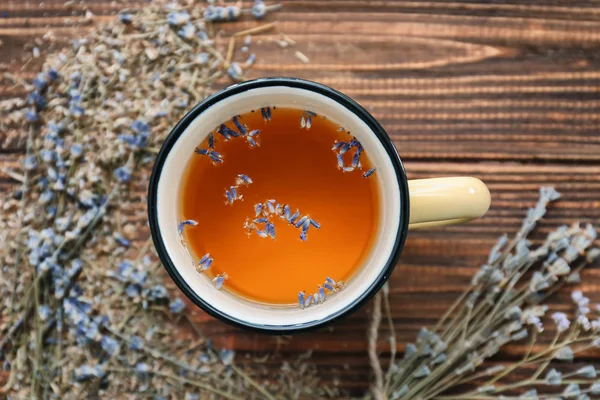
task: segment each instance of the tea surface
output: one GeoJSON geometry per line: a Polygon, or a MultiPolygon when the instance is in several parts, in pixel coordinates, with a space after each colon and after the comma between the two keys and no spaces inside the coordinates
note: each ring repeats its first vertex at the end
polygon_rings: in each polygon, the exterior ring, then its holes
{"type": "MultiPolygon", "coordinates": [[[[362,175],[372,167],[365,151],[360,156],[361,168],[346,173],[338,167],[337,153],[331,149],[336,141],[352,141],[352,135],[321,115],[312,116],[309,130],[301,126],[301,120],[308,117],[301,109],[271,108],[271,121],[266,121],[258,110],[239,116],[239,120],[249,131],[261,130],[256,137],[257,146],[251,146],[245,137],[234,137],[227,141],[214,131],[214,149],[222,158],[222,162],[214,162],[207,154],[196,154],[189,160],[180,188],[180,218],[196,220],[198,225],[184,229],[184,237],[195,260],[209,252],[214,261],[205,273],[212,277],[225,272],[228,276],[224,288],[251,300],[274,304],[297,303],[298,292],[302,290],[312,294],[328,276],[337,281],[350,279],[369,251],[377,228],[379,200],[375,176],[366,178],[362,175]],[[289,204],[292,215],[296,210],[317,222],[306,231],[306,241],[301,240],[302,227],[297,228],[283,219],[273,218],[275,238],[259,236],[268,233],[264,223],[256,223],[258,231],[245,229],[245,223],[255,220],[255,205],[271,199],[282,205],[289,204]],[[241,173],[253,180],[251,184],[238,186],[235,193],[243,198],[230,203],[226,194],[241,173]]],[[[344,154],[345,166],[352,163],[354,149],[344,154]]],[[[229,120],[225,125],[236,132],[236,125],[229,120]]],[[[208,138],[198,148],[209,149],[208,138]]]]}

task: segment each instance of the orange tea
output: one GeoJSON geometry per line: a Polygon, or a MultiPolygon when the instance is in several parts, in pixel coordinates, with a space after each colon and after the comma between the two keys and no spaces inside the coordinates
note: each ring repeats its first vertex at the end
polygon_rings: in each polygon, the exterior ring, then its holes
{"type": "Polygon", "coordinates": [[[344,128],[323,116],[304,110],[270,107],[239,115],[217,127],[196,149],[194,156],[189,160],[180,188],[180,234],[198,271],[209,275],[217,288],[230,291],[249,300],[272,304],[322,303],[326,293],[340,289],[365,260],[376,236],[379,207],[377,180],[369,177],[375,170],[359,142],[344,128]]]}

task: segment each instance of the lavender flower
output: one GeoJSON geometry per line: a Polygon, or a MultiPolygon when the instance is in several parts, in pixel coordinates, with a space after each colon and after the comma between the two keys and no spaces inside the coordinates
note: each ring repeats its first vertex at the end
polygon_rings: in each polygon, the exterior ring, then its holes
{"type": "Polygon", "coordinates": [[[45,305],[42,305],[38,307],[38,315],[41,321],[47,321],[49,318],[51,314],[51,311],[49,306],[45,305]]]}
{"type": "Polygon", "coordinates": [[[242,185],[249,185],[253,183],[252,179],[246,175],[244,174],[239,174],[236,179],[235,184],[239,186],[242,185]]]}
{"type": "Polygon", "coordinates": [[[583,367],[582,367],[577,370],[576,373],[578,375],[588,379],[593,379],[597,377],[597,373],[595,367],[592,365],[588,365],[583,367]]]}
{"type": "Polygon", "coordinates": [[[196,268],[197,271],[201,273],[205,271],[210,268],[213,262],[214,261],[212,257],[207,253],[200,259],[196,268]]]}
{"type": "Polygon", "coordinates": [[[241,14],[240,8],[236,6],[216,6],[210,5],[204,9],[204,20],[212,22],[225,21],[234,21],[238,19],[241,14]]]}
{"type": "Polygon", "coordinates": [[[562,373],[553,368],[545,375],[544,382],[548,385],[554,386],[558,386],[562,384],[562,373]]]}
{"type": "Polygon", "coordinates": [[[262,19],[267,13],[267,7],[264,3],[264,2],[260,0],[256,0],[254,5],[252,7],[251,12],[255,19],[262,19]]]}
{"type": "Polygon", "coordinates": [[[178,233],[181,237],[185,226],[197,226],[198,224],[198,222],[194,220],[183,220],[185,221],[181,221],[178,225],[178,233]]]}
{"type": "Polygon", "coordinates": [[[147,374],[150,370],[150,368],[148,364],[141,362],[139,363],[137,363],[135,367],[136,373],[140,374],[138,375],[143,375],[147,374]]]}
{"type": "Polygon", "coordinates": [[[422,366],[414,372],[412,376],[415,378],[423,378],[430,375],[431,371],[429,367],[427,366],[422,366]]]}
{"type": "Polygon", "coordinates": [[[588,331],[592,329],[592,326],[589,320],[584,314],[580,314],[579,316],[578,314],[576,321],[578,325],[582,327],[583,331],[588,331]]]}
{"type": "Polygon", "coordinates": [[[177,34],[181,37],[188,40],[193,39],[196,31],[196,29],[194,25],[188,22],[188,23],[184,25],[178,30],[177,34]]]}
{"type": "Polygon", "coordinates": [[[552,318],[555,323],[557,327],[558,332],[563,332],[569,329],[570,325],[570,321],[568,319],[566,314],[561,312],[556,312],[552,314],[552,318]]]}
{"type": "Polygon", "coordinates": [[[274,239],[275,239],[275,227],[273,223],[266,222],[266,231],[271,238],[274,239]]]}
{"type": "Polygon", "coordinates": [[[301,309],[304,309],[305,307],[305,293],[304,291],[300,291],[298,294],[298,302],[301,309]]]}
{"type": "Polygon", "coordinates": [[[133,336],[129,338],[129,347],[133,350],[142,350],[144,346],[144,342],[142,338],[138,336],[133,336]]]}
{"type": "Polygon", "coordinates": [[[376,168],[372,168],[370,169],[363,174],[363,177],[366,178],[367,178],[373,174],[376,170],[376,168]]]}
{"type": "Polygon", "coordinates": [[[272,118],[272,114],[271,109],[270,107],[263,107],[265,108],[261,108],[261,114],[265,122],[269,122],[272,118]]]}
{"type": "Polygon", "coordinates": [[[571,297],[574,303],[577,305],[579,313],[585,315],[589,313],[590,311],[589,305],[590,303],[590,299],[584,296],[580,290],[577,290],[572,292],[571,297]]]}
{"type": "Polygon", "coordinates": [[[218,275],[212,280],[217,290],[221,290],[223,286],[225,281],[228,279],[228,275],[226,273],[222,273],[218,275]]]}
{"type": "Polygon", "coordinates": [[[228,73],[229,77],[236,81],[240,81],[244,80],[243,71],[239,63],[235,62],[232,62],[230,66],[227,70],[227,75],[228,73]]]}
{"type": "Polygon", "coordinates": [[[190,18],[190,16],[187,11],[183,10],[185,11],[174,11],[170,12],[167,16],[167,23],[172,26],[181,26],[189,22],[190,18]]]}
{"type": "Polygon", "coordinates": [[[185,308],[185,304],[181,298],[178,298],[171,302],[169,306],[171,313],[176,314],[178,314],[182,312],[185,308]]]}
{"type": "Polygon", "coordinates": [[[221,124],[217,129],[217,133],[218,133],[227,141],[234,137],[239,137],[240,135],[239,133],[231,129],[224,124],[221,124]]]}
{"type": "Polygon", "coordinates": [[[78,382],[83,382],[90,379],[97,378],[103,378],[105,375],[104,369],[101,365],[97,365],[93,367],[88,365],[83,365],[75,369],[73,377],[78,382]]]}
{"type": "Polygon", "coordinates": [[[248,135],[248,131],[246,126],[239,121],[240,117],[241,116],[235,116],[231,119],[238,130],[240,134],[240,135],[244,136],[248,135]]]}
{"type": "Polygon", "coordinates": [[[114,339],[107,336],[103,336],[100,343],[102,348],[108,355],[112,356],[116,354],[118,352],[119,348],[119,343],[114,339]]]}
{"type": "Polygon", "coordinates": [[[132,170],[128,165],[125,165],[115,169],[113,173],[115,177],[119,182],[124,183],[129,182],[131,179],[133,171],[132,170]]]}
{"type": "Polygon", "coordinates": [[[554,358],[558,360],[567,361],[573,361],[574,355],[574,354],[570,346],[565,346],[561,348],[554,354],[554,358]]]}
{"type": "Polygon", "coordinates": [[[571,398],[578,397],[581,393],[581,391],[578,384],[573,383],[569,384],[568,384],[562,393],[562,397],[563,396],[567,398],[571,398]]]}
{"type": "Polygon", "coordinates": [[[24,158],[23,163],[23,168],[28,171],[35,170],[38,166],[38,164],[35,156],[33,155],[29,155],[24,158]]]}
{"type": "Polygon", "coordinates": [[[214,164],[222,163],[223,161],[223,156],[219,153],[213,150],[208,153],[208,155],[210,159],[213,163],[214,164]]]}

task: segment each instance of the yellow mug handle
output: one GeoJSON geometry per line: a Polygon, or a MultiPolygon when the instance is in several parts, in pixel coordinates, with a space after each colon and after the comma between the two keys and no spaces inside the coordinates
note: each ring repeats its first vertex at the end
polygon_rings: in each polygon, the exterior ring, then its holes
{"type": "Polygon", "coordinates": [[[453,224],[465,222],[481,217],[489,210],[491,200],[489,189],[481,180],[471,177],[447,177],[441,178],[410,180],[408,184],[410,196],[410,212],[409,229],[415,229],[453,224]]]}

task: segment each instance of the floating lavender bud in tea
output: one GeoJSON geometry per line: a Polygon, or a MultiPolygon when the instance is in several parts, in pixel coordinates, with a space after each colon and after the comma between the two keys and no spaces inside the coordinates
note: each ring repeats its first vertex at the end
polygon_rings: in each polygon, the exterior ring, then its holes
{"type": "Polygon", "coordinates": [[[363,177],[366,178],[367,178],[373,174],[376,170],[376,168],[372,168],[370,169],[363,174],[363,177]]]}
{"type": "Polygon", "coordinates": [[[215,151],[210,151],[208,154],[209,157],[214,164],[221,163],[223,162],[223,158],[221,154],[215,151]]]}
{"type": "Polygon", "coordinates": [[[307,232],[311,224],[310,223],[310,218],[307,218],[302,225],[302,230],[303,232],[307,232]]]}
{"type": "Polygon", "coordinates": [[[305,306],[305,308],[310,306],[312,301],[312,295],[308,295],[305,299],[304,308],[305,306]]]}
{"type": "Polygon", "coordinates": [[[266,227],[267,232],[272,239],[275,239],[275,227],[273,223],[268,223],[267,222],[266,227]]]}
{"type": "Polygon", "coordinates": [[[263,107],[265,108],[261,108],[261,114],[265,122],[269,122],[271,120],[272,116],[271,108],[269,107],[263,107]]]}
{"type": "Polygon", "coordinates": [[[344,167],[344,161],[342,155],[338,155],[337,158],[337,162],[338,168],[343,169],[344,167]]]}
{"type": "Polygon", "coordinates": [[[228,279],[228,275],[226,273],[222,273],[218,275],[212,280],[217,290],[221,290],[223,286],[225,281],[228,279]]]}
{"type": "Polygon", "coordinates": [[[359,168],[360,166],[360,157],[362,150],[362,148],[358,148],[353,157],[352,162],[352,167],[355,168],[359,168]]]}
{"type": "Polygon", "coordinates": [[[221,124],[219,128],[217,129],[217,133],[221,134],[226,141],[227,141],[234,137],[239,137],[239,134],[226,126],[225,124],[221,124]]]}
{"type": "Polygon", "coordinates": [[[198,272],[203,272],[210,268],[212,264],[213,260],[213,259],[208,252],[200,259],[196,268],[198,272]]]}
{"type": "Polygon", "coordinates": [[[256,233],[262,238],[267,238],[269,236],[267,232],[259,229],[256,229],[256,233]]]}
{"type": "Polygon", "coordinates": [[[308,220],[308,216],[302,216],[294,226],[296,227],[294,228],[299,228],[304,225],[304,223],[308,220]]]}
{"type": "Polygon", "coordinates": [[[295,210],[297,211],[288,219],[288,221],[290,224],[294,224],[296,220],[300,215],[300,214],[299,210],[295,210]]]}
{"type": "Polygon", "coordinates": [[[242,136],[244,136],[248,134],[248,132],[246,126],[242,124],[239,120],[240,116],[234,116],[232,119],[233,122],[242,136]]]}
{"type": "Polygon", "coordinates": [[[198,224],[198,222],[194,220],[183,220],[185,221],[181,221],[178,225],[178,233],[181,237],[185,226],[197,226],[198,224]]]}
{"type": "Polygon", "coordinates": [[[303,241],[306,241],[307,239],[306,232],[307,234],[307,232],[303,230],[300,235],[300,239],[303,241]]]}
{"type": "Polygon", "coordinates": [[[319,285],[318,290],[319,298],[321,303],[324,302],[325,298],[325,293],[324,286],[319,285]]]}
{"type": "Polygon", "coordinates": [[[249,185],[253,183],[252,179],[246,175],[244,174],[239,174],[236,179],[235,184],[239,186],[242,185],[249,185]]]}
{"type": "Polygon", "coordinates": [[[300,307],[300,308],[304,309],[305,307],[305,293],[304,291],[300,291],[298,294],[298,303],[300,307]]]}

